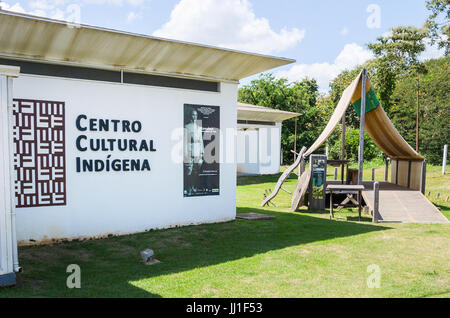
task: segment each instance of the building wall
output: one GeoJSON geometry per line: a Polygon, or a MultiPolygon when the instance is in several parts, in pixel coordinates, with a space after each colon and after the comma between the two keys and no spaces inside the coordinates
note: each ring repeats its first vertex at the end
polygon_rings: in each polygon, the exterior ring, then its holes
{"type": "Polygon", "coordinates": [[[238,124],[238,130],[237,134],[238,138],[237,143],[237,170],[238,174],[258,174],[262,175],[267,174],[275,174],[280,172],[281,140],[281,123],[276,123],[275,126],[258,125],[238,124]]]}
{"type": "Polygon", "coordinates": [[[13,272],[13,257],[15,246],[13,239],[13,226],[11,218],[11,203],[10,188],[11,180],[10,167],[11,163],[10,158],[10,149],[8,141],[9,137],[8,130],[9,123],[8,108],[11,81],[5,74],[0,74],[0,159],[0,244],[0,286],[9,285],[11,280],[9,275],[13,272]]]}
{"type": "MultiPolygon", "coordinates": [[[[108,234],[124,234],[183,225],[234,220],[236,212],[236,162],[220,163],[220,196],[183,198],[183,164],[173,160],[173,154],[182,154],[182,147],[183,107],[184,103],[220,106],[220,129],[236,127],[237,84],[221,83],[220,93],[101,82],[25,75],[21,75],[14,83],[14,98],[65,102],[65,123],[66,205],[58,206],[17,208],[17,237],[19,242],[38,241],[53,239],[100,236],[108,234]],[[156,151],[152,152],[90,151],[80,152],[76,147],[76,139],[82,133],[75,127],[76,117],[84,113],[89,118],[140,120],[143,129],[138,133],[106,132],[83,132],[90,138],[118,138],[153,139],[156,151]],[[109,154],[113,158],[134,158],[149,159],[152,171],[105,172],[76,172],[76,157],[105,160],[109,154]]],[[[220,147],[225,147],[225,138],[220,147]]]]}

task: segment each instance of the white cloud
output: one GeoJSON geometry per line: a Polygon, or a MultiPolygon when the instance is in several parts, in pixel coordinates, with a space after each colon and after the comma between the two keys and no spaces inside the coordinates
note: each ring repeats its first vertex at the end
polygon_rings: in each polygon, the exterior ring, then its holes
{"type": "Polygon", "coordinates": [[[358,65],[362,64],[374,56],[369,50],[367,50],[355,43],[351,43],[345,45],[343,49],[335,60],[334,64],[341,70],[350,69],[358,65]]]}
{"type": "Polygon", "coordinates": [[[133,11],[132,11],[128,13],[127,18],[127,22],[130,23],[136,20],[137,19],[141,18],[141,14],[139,13],[137,13],[133,11]]]}
{"type": "Polygon", "coordinates": [[[142,5],[145,1],[146,0],[127,0],[128,3],[134,6],[138,6],[142,5]]]}
{"type": "Polygon", "coordinates": [[[340,32],[340,33],[342,36],[346,36],[349,32],[349,29],[347,27],[343,27],[340,32]]]}
{"type": "Polygon", "coordinates": [[[82,1],[88,4],[104,5],[105,4],[121,6],[123,2],[122,0],[84,0],[82,1]]]}
{"type": "Polygon", "coordinates": [[[10,5],[4,2],[0,2],[0,9],[14,12],[21,13],[26,13],[26,12],[23,7],[22,7],[20,3],[17,3],[13,5],[10,5]]]}
{"type": "Polygon", "coordinates": [[[111,5],[122,6],[123,4],[127,4],[127,3],[133,6],[139,6],[145,3],[146,2],[150,2],[150,0],[81,0],[84,2],[89,4],[104,5],[104,4],[111,5]]]}
{"type": "Polygon", "coordinates": [[[296,64],[286,71],[281,71],[276,74],[277,77],[283,77],[287,78],[291,81],[295,81],[300,80],[306,77],[316,79],[318,83],[319,87],[322,92],[326,92],[329,87],[329,82],[343,71],[347,69],[351,69],[362,64],[373,57],[372,53],[355,43],[345,44],[343,49],[336,58],[332,64],[328,62],[308,64],[296,64]]]}
{"type": "Polygon", "coordinates": [[[19,13],[23,13],[27,14],[55,19],[65,21],[72,23],[81,23],[81,6],[73,1],[67,0],[35,0],[28,3],[29,10],[25,10],[19,2],[13,5],[10,5],[4,2],[0,2],[0,5],[2,9],[19,13]]]}
{"type": "Polygon", "coordinates": [[[171,13],[170,20],[152,34],[156,36],[201,43],[223,47],[268,54],[280,52],[295,46],[303,39],[305,31],[294,28],[290,29],[284,28],[278,32],[274,31],[266,18],[259,18],[255,16],[251,4],[248,0],[181,0],[174,8],[171,13]]]}
{"type": "Polygon", "coordinates": [[[64,0],[36,0],[29,3],[30,10],[28,11],[24,9],[20,3],[17,3],[13,5],[10,5],[4,2],[0,2],[0,7],[4,10],[20,13],[29,14],[37,16],[47,17],[57,19],[64,20],[65,16],[65,12],[56,7],[64,2],[64,0]]]}
{"type": "Polygon", "coordinates": [[[30,1],[29,4],[30,8],[35,9],[45,10],[49,10],[54,8],[54,4],[49,1],[45,0],[36,0],[34,1],[30,1]]]}

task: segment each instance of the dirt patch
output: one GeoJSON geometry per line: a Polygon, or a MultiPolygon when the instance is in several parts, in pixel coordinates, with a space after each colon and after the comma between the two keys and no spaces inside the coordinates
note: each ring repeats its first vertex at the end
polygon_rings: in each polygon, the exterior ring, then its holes
{"type": "Polygon", "coordinates": [[[49,263],[59,263],[62,259],[67,258],[72,258],[76,260],[87,261],[92,257],[92,252],[86,249],[81,247],[74,249],[65,248],[61,246],[55,245],[45,245],[47,246],[31,247],[19,250],[20,255],[18,256],[22,259],[33,261],[49,263]]]}

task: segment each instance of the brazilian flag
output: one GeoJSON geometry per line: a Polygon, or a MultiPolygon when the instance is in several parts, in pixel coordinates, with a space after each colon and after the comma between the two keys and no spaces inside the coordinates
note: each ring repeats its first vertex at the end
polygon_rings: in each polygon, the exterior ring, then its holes
{"type": "MultiPolygon", "coordinates": [[[[367,113],[377,108],[380,104],[372,87],[370,89],[366,94],[366,102],[365,113],[367,113]]],[[[361,116],[361,99],[358,100],[352,104],[358,116],[361,116]]]]}

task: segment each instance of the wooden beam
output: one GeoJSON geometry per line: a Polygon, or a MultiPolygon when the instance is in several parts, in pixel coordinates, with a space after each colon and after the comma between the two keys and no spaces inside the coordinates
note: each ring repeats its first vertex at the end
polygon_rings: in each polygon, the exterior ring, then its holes
{"type": "Polygon", "coordinates": [[[264,206],[276,196],[281,188],[282,185],[289,176],[293,171],[300,163],[300,162],[303,158],[303,154],[307,151],[306,147],[303,147],[297,157],[297,160],[289,167],[285,170],[278,180],[278,181],[273,191],[265,198],[261,204],[262,208],[264,206]]]}
{"type": "MultiPolygon", "coordinates": [[[[297,127],[298,126],[297,123],[298,119],[299,118],[295,117],[295,124],[294,141],[294,162],[296,161],[297,157],[297,127]]],[[[296,109],[298,112],[298,104],[296,104],[296,109]]]]}
{"type": "Polygon", "coordinates": [[[374,223],[378,222],[379,214],[379,182],[374,182],[374,198],[373,207],[374,205],[373,211],[372,220],[374,223]]]}
{"type": "Polygon", "coordinates": [[[384,181],[387,182],[388,180],[388,176],[389,162],[389,158],[386,158],[385,163],[385,172],[384,181]]]}
{"type": "Polygon", "coordinates": [[[411,160],[408,160],[408,176],[407,187],[410,188],[411,176],[411,160]]]}
{"type": "MultiPolygon", "coordinates": [[[[341,144],[341,160],[345,160],[345,138],[346,120],[346,112],[345,112],[342,118],[342,125],[341,144]]],[[[341,183],[345,183],[343,182],[344,178],[344,164],[342,164],[341,169],[341,183]]]]}
{"type": "Polygon", "coordinates": [[[358,184],[360,185],[362,184],[363,174],[364,146],[364,137],[365,121],[366,99],[366,83],[367,73],[366,69],[363,69],[362,74],[361,108],[360,111],[360,127],[359,144],[358,169],[358,184]]]}
{"type": "Polygon", "coordinates": [[[421,186],[420,190],[422,194],[425,194],[426,180],[426,160],[423,160],[422,165],[422,171],[421,182],[421,186]]]}
{"type": "Polygon", "coordinates": [[[415,149],[418,154],[419,151],[419,97],[420,93],[419,84],[419,71],[417,71],[417,100],[416,119],[416,149],[415,149]]]}
{"type": "Polygon", "coordinates": [[[398,184],[398,179],[399,163],[399,159],[397,159],[396,162],[396,179],[395,184],[398,184]]]}

